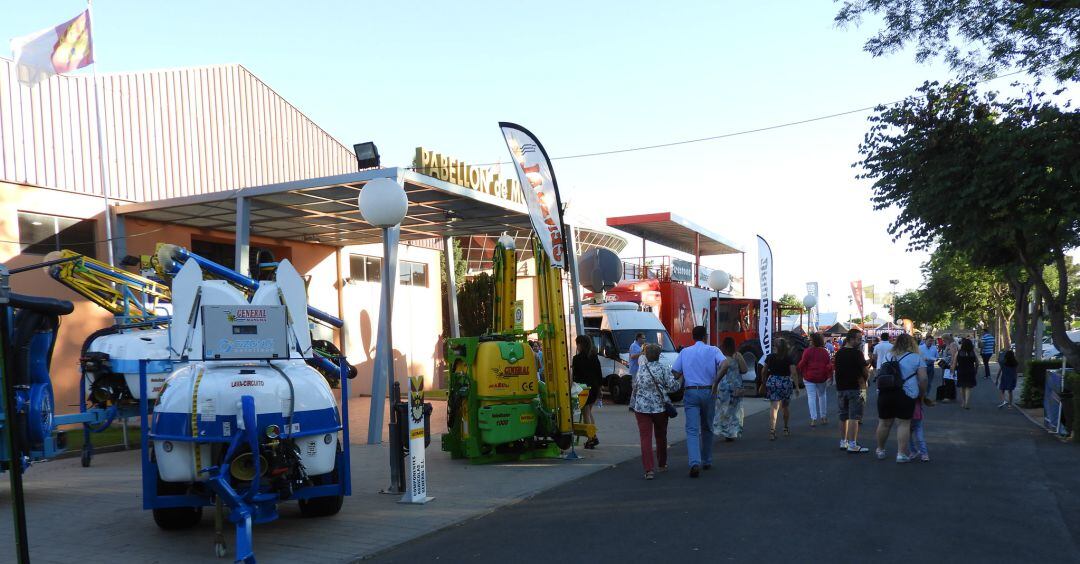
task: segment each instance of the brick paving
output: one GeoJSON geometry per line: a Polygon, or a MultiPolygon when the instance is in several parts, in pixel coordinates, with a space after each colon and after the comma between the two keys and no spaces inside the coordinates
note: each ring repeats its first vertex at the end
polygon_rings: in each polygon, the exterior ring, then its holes
{"type": "MultiPolygon", "coordinates": [[[[399,496],[378,493],[389,485],[388,451],[385,445],[363,445],[366,438],[368,397],[350,400],[351,415],[353,495],[346,500],[341,513],[331,518],[303,519],[295,503],[282,504],[278,521],[255,527],[255,550],[260,562],[319,563],[355,561],[430,533],[532,497],[546,490],[639,456],[635,422],[625,406],[609,404],[596,411],[601,447],[592,451],[577,450],[585,459],[578,461],[546,460],[478,466],[452,460],[439,449],[439,435],[445,428],[445,402],[433,402],[433,441],[427,452],[429,491],[436,499],[423,507],[398,504],[399,496]]],[[[139,458],[137,450],[96,456],[92,468],[82,468],[76,458],[35,464],[25,476],[32,561],[90,564],[223,562],[213,556],[213,518],[208,510],[199,526],[189,531],[163,531],[157,528],[149,511],[142,511],[139,458]]],[[[3,480],[0,489],[0,563],[10,558],[11,520],[7,480],[3,480]]],[[[669,436],[673,442],[685,440],[681,419],[671,425],[669,436]]],[[[764,401],[747,399],[747,415],[764,409],[764,401]]],[[[226,531],[231,559],[233,544],[231,531],[226,531]]]]}

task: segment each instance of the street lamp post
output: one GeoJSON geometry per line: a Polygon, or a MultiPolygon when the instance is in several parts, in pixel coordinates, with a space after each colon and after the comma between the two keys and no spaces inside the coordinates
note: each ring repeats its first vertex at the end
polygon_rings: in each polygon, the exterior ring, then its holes
{"type": "Polygon", "coordinates": [[[720,347],[719,334],[719,309],[720,291],[727,288],[730,284],[730,275],[724,271],[720,270],[715,270],[710,273],[708,281],[709,287],[716,292],[716,301],[714,309],[714,325],[713,325],[715,336],[714,340],[717,347],[720,347]]]}
{"type": "MultiPolygon", "coordinates": [[[[811,327],[813,316],[812,310],[817,304],[817,297],[813,295],[809,294],[803,298],[802,302],[807,313],[807,323],[809,329],[811,327]]],[[[815,327],[813,331],[807,331],[808,335],[813,332],[817,332],[815,327]]]]}
{"type": "Polygon", "coordinates": [[[372,388],[372,398],[369,415],[368,444],[377,444],[381,442],[382,426],[384,411],[384,390],[391,390],[394,382],[392,333],[392,311],[394,291],[396,284],[396,255],[399,225],[407,213],[408,201],[403,186],[392,178],[377,178],[365,184],[358,198],[358,208],[366,222],[382,229],[383,253],[380,312],[372,388]]]}

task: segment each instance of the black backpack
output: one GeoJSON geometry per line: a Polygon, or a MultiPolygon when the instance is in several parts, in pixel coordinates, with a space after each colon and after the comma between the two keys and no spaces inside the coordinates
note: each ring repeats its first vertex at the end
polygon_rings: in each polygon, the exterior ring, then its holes
{"type": "Polygon", "coordinates": [[[902,388],[903,384],[914,375],[906,377],[903,376],[900,361],[904,358],[913,353],[907,353],[898,359],[894,357],[882,363],[881,367],[878,369],[876,378],[877,384],[878,391],[895,390],[902,388]]]}

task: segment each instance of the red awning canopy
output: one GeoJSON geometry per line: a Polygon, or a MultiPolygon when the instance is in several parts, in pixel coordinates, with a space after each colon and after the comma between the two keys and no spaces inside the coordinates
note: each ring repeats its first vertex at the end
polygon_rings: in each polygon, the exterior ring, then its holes
{"type": "Polygon", "coordinates": [[[607,225],[621,230],[649,241],[692,255],[705,256],[744,253],[745,251],[726,239],[688,220],[670,212],[607,218],[607,225]]]}

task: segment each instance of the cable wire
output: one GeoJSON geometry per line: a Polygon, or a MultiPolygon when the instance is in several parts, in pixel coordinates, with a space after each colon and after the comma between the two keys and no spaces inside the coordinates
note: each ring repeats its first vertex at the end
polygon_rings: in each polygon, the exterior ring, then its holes
{"type": "MultiPolygon", "coordinates": [[[[767,126],[703,137],[656,144],[615,149],[585,153],[557,156],[552,156],[551,160],[565,160],[603,156],[663,148],[705,142],[785,128],[870,111],[883,106],[892,106],[903,102],[905,99],[845,111],[767,126]]],[[[1025,71],[1016,71],[1009,73],[972,82],[978,84],[1023,73],[1025,71]]],[[[494,166],[513,163],[510,161],[495,162],[478,164],[467,164],[474,167],[494,166]]],[[[448,168],[442,166],[403,167],[415,171],[448,168]]]]}

